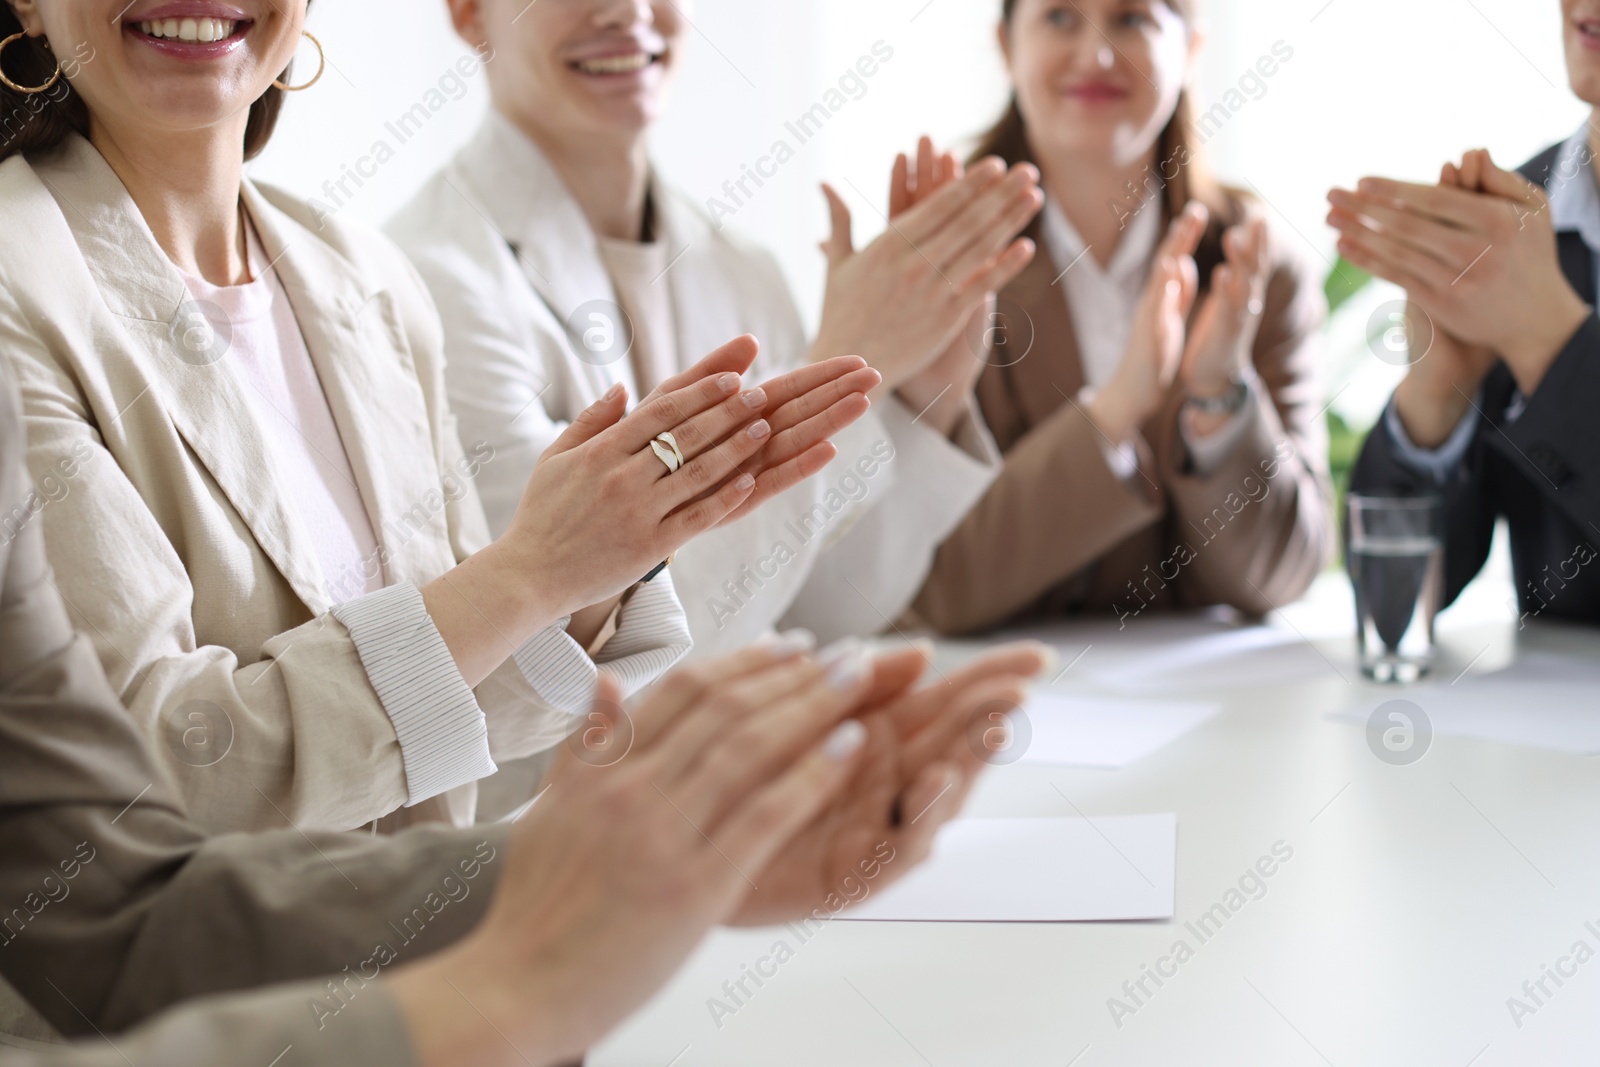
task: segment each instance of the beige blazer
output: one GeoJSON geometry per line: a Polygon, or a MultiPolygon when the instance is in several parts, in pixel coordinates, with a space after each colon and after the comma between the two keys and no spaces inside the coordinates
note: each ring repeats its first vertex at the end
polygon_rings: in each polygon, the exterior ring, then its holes
{"type": "MultiPolygon", "coordinates": [[[[566,321],[582,311],[616,307],[618,299],[595,233],[545,153],[509,121],[491,110],[479,131],[388,225],[388,232],[413,259],[440,309],[450,356],[445,383],[465,439],[489,441],[502,459],[476,475],[493,532],[505,529],[536,458],[573,418],[619,381],[640,397],[629,358],[601,362],[575,342],[583,335],[566,321]]],[[[999,472],[999,453],[974,417],[952,441],[915,420],[917,414],[889,396],[834,439],[840,453],[824,471],[741,519],[697,537],[677,553],[671,571],[689,621],[697,657],[730,652],[776,627],[806,627],[824,640],[879,631],[902,612],[922,583],[936,547],[999,472]]],[[[668,268],[655,283],[668,289],[679,365],[688,366],[736,335],[753,333],[763,352],[748,378],[753,383],[807,362],[809,345],[797,310],[773,256],[722,226],[658,176],[653,184],[657,238],[666,245],[668,268]]]]}
{"type": "MultiPolygon", "coordinates": [[[[1086,382],[1070,311],[1057,280],[1062,270],[1042,246],[1032,264],[1002,293],[1002,308],[1020,333],[1011,340],[1023,348],[1009,365],[986,367],[976,391],[983,414],[1005,456],[1004,471],[937,552],[933,569],[913,605],[915,619],[947,632],[970,632],[1021,617],[1049,617],[1076,611],[1111,611],[1125,621],[1153,608],[1225,604],[1259,615],[1300,596],[1330,557],[1334,544],[1323,403],[1316,377],[1317,349],[1325,307],[1319,283],[1301,260],[1274,232],[1264,316],[1252,355],[1257,382],[1238,445],[1218,468],[1203,477],[1194,470],[1178,425],[1183,398],[1177,385],[1141,430],[1139,472],[1122,480],[1108,466],[1098,432],[1074,398],[1086,382]]],[[[1202,277],[1210,278],[1221,228],[1215,219],[1199,254],[1202,277]]]]}
{"type": "MultiPolygon", "coordinates": [[[[0,240],[0,341],[21,390],[32,476],[59,486],[41,510],[49,555],[76,626],[92,638],[109,678],[198,821],[211,829],[354,828],[398,810],[409,797],[397,737],[346,628],[330,614],[317,557],[276,473],[241,377],[226,358],[205,364],[181,344],[187,290],[113,171],[87,141],[74,136],[50,155],[0,164],[0,198],[6,221],[0,240]],[[203,729],[227,755],[204,767],[183,737],[203,729]]],[[[464,454],[444,398],[440,328],[428,293],[402,256],[384,237],[316,215],[294,198],[245,182],[243,201],[289,296],[382,548],[385,583],[427,583],[488,542],[486,524],[472,484],[473,464],[493,463],[492,451],[464,454]]],[[[571,716],[550,706],[510,660],[476,689],[494,761],[515,760],[550,747],[570,729],[571,716]]],[[[469,822],[476,816],[476,785],[468,783],[407,811],[407,817],[469,822]]]]}

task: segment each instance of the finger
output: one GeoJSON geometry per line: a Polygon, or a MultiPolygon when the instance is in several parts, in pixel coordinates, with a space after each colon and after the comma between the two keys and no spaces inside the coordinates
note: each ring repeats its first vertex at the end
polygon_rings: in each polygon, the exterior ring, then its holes
{"type": "Polygon", "coordinates": [[[1043,206],[1044,193],[1034,188],[1027,191],[1023,197],[1009,204],[999,218],[987,229],[952,262],[948,270],[949,277],[961,288],[968,288],[973,275],[984,271],[995,259],[1014,247],[1020,233],[1025,229],[1043,206]]]}
{"type": "Polygon", "coordinates": [[[854,772],[867,731],[852,720],[812,747],[809,752],[773,781],[749,795],[727,816],[714,835],[718,847],[735,867],[753,871],[763,870],[785,844],[839,794],[854,772]]]}
{"type": "Polygon", "coordinates": [[[879,653],[871,659],[872,677],[861,699],[863,707],[877,707],[897,698],[906,692],[923,677],[932,661],[934,645],[926,640],[911,641],[905,647],[879,653]]]}
{"type": "Polygon", "coordinates": [[[645,404],[663,394],[679,390],[701,380],[722,373],[733,373],[742,375],[749,370],[760,350],[759,342],[753,335],[744,335],[726,343],[683,372],[663,380],[646,399],[645,404]]]}
{"type": "Polygon", "coordinates": [[[1442,186],[1459,188],[1461,184],[1461,178],[1460,173],[1453,163],[1447,161],[1442,165],[1439,183],[1442,186]]]}
{"type": "Polygon", "coordinates": [[[947,697],[940,710],[920,732],[902,742],[902,763],[909,774],[937,759],[954,745],[960,744],[974,754],[977,761],[986,765],[1008,749],[1005,743],[994,744],[994,727],[1003,724],[1011,744],[1016,740],[1007,717],[1021,708],[1026,696],[1026,685],[1016,677],[996,677],[970,685],[947,697]]]}
{"type": "Polygon", "coordinates": [[[1169,225],[1167,233],[1157,251],[1157,258],[1170,257],[1192,256],[1197,249],[1200,241],[1204,234],[1209,215],[1208,209],[1197,201],[1191,201],[1169,225]]]}
{"type": "Polygon", "coordinates": [[[1543,189],[1514,172],[1505,171],[1494,164],[1485,150],[1482,155],[1480,185],[1484,192],[1509,199],[1519,201],[1532,209],[1541,210],[1548,205],[1548,197],[1543,189]]]}
{"type": "MultiPolygon", "coordinates": [[[[699,767],[711,760],[712,750],[754,718],[758,730],[766,728],[777,709],[788,708],[790,699],[811,693],[825,682],[829,668],[811,655],[790,660],[769,669],[753,672],[712,685],[702,694],[693,709],[670,726],[658,748],[651,779],[678,803],[684,804],[695,787],[709,779],[699,774],[699,767]]],[[[696,821],[706,813],[684,808],[696,821]]]]}
{"type": "Polygon", "coordinates": [[[669,555],[693,538],[725,522],[729,516],[741,508],[753,493],[756,485],[754,475],[741,474],[719,486],[715,491],[680,507],[669,515],[660,528],[660,533],[669,555]]]}
{"type": "Polygon", "coordinates": [[[963,169],[960,160],[953,152],[947,152],[942,155],[939,182],[940,187],[954,180],[958,180],[963,174],[963,169]]]}
{"type": "Polygon", "coordinates": [[[797,398],[866,367],[868,362],[860,356],[849,355],[835,357],[806,365],[763,382],[760,387],[768,397],[766,413],[770,416],[797,398]]]}
{"type": "Polygon", "coordinates": [[[630,456],[642,452],[661,432],[675,430],[698,414],[720,404],[739,391],[742,383],[741,375],[731,372],[723,372],[661,395],[638,407],[609,431],[608,435],[619,449],[630,456]]]}
{"type": "Polygon", "coordinates": [[[825,443],[866,414],[870,407],[870,402],[864,392],[856,392],[842,398],[823,411],[773,436],[767,447],[740,469],[758,477],[768,471],[785,466],[795,457],[810,453],[818,444],[825,443]]]}
{"type": "Polygon", "coordinates": [[[787,459],[753,473],[756,480],[754,490],[739,507],[722,519],[719,525],[725,525],[743,517],[766,502],[826,468],[838,454],[836,446],[825,440],[798,456],[787,459]]]}
{"type": "Polygon", "coordinates": [[[958,285],[977,270],[978,266],[997,254],[1016,238],[1042,205],[1042,195],[1037,186],[1037,172],[1025,163],[1013,169],[1002,182],[991,189],[933,235],[918,243],[922,253],[942,270],[951,282],[958,285]]]}
{"type": "Polygon", "coordinates": [[[729,397],[721,403],[672,428],[673,439],[686,460],[691,460],[710,451],[725,440],[729,434],[759,418],[769,405],[768,396],[762,388],[756,386],[729,397]]]}
{"type": "Polygon", "coordinates": [[[1484,243],[1481,238],[1460,229],[1408,211],[1397,209],[1374,200],[1340,194],[1330,200],[1340,218],[1335,227],[1346,230],[1351,221],[1397,240],[1449,267],[1465,263],[1482,251],[1484,243]]]}
{"type": "Polygon", "coordinates": [[[917,155],[917,167],[916,176],[918,197],[930,196],[938,186],[936,171],[936,156],[931,138],[925,135],[919,139],[917,155]]]}
{"type": "MultiPolygon", "coordinates": [[[[600,673],[588,713],[584,718],[585,730],[603,730],[603,736],[626,736],[628,716],[622,710],[623,695],[620,684],[612,675],[600,673]]],[[[558,754],[549,776],[550,784],[557,785],[578,772],[576,768],[582,767],[593,769],[593,765],[577,758],[575,752],[569,748],[558,754]]]]}
{"type": "Polygon", "coordinates": [[[1181,330],[1190,312],[1199,293],[1199,278],[1198,267],[1192,256],[1183,256],[1176,261],[1177,285],[1173,303],[1169,311],[1176,316],[1181,330]]]}
{"type": "Polygon", "coordinates": [[[763,419],[756,420],[735,429],[718,444],[656,481],[653,488],[659,500],[674,508],[705,497],[732,476],[737,475],[742,465],[768,443],[772,433],[770,423],[763,419]]]}
{"type": "MultiPolygon", "coordinates": [[[[758,471],[744,471],[756,478],[754,490],[739,507],[723,519],[718,525],[723,525],[741,518],[767,501],[823,470],[836,456],[839,450],[830,442],[824,440],[799,455],[779,462],[758,471]]],[[[860,411],[864,414],[866,405],[864,396],[860,411]]]]}
{"type": "Polygon", "coordinates": [[[1017,679],[1031,679],[1041,673],[1053,657],[1046,647],[1034,642],[1015,642],[992,650],[956,671],[949,672],[933,685],[897,703],[888,713],[900,736],[907,739],[927,726],[936,716],[941,706],[950,699],[952,694],[996,678],[1017,679]]]}
{"type": "Polygon", "coordinates": [[[821,186],[828,203],[830,218],[830,235],[824,246],[830,266],[841,262],[853,255],[852,222],[850,210],[843,200],[831,186],[825,183],[821,186]]]}
{"type": "Polygon", "coordinates": [[[543,453],[541,458],[566,452],[592,439],[618,423],[626,413],[627,391],[623,383],[616,383],[605,395],[582,411],[543,453]]]}
{"type": "Polygon", "coordinates": [[[1358,267],[1404,288],[1413,294],[1427,297],[1448,285],[1450,278],[1436,261],[1392,240],[1360,227],[1342,233],[1336,247],[1343,257],[1358,267]]]}
{"type": "Polygon", "coordinates": [[[1447,259],[1448,252],[1438,247],[1428,247],[1417,240],[1407,240],[1396,231],[1382,231],[1337,207],[1329,216],[1329,223],[1340,232],[1340,240],[1350,242],[1369,256],[1388,261],[1394,267],[1430,287],[1446,285],[1461,274],[1454,258],[1447,259]]]}
{"type": "Polygon", "coordinates": [[[999,257],[987,264],[963,286],[963,295],[969,298],[974,311],[990,295],[1003,289],[1019,276],[1036,255],[1036,244],[1028,238],[1019,238],[999,257]]]}
{"type": "Polygon", "coordinates": [[[960,181],[950,183],[925,199],[920,199],[896,224],[901,235],[914,246],[919,246],[930,239],[952,221],[1005,179],[1007,172],[1005,164],[997,158],[991,157],[972,166],[960,181]]]}
{"type": "Polygon", "coordinates": [[[896,217],[909,208],[911,201],[911,195],[907,185],[909,172],[909,163],[905,153],[898,153],[892,168],[890,188],[889,213],[891,218],[896,217]]]}
{"type": "Polygon", "coordinates": [[[862,367],[843,376],[821,384],[776,407],[769,401],[767,408],[767,418],[777,432],[781,433],[810,419],[817,414],[830,408],[840,400],[855,393],[868,394],[882,381],[882,374],[870,367],[862,367]]]}
{"type": "Polygon", "coordinates": [[[1465,191],[1476,192],[1482,191],[1482,185],[1484,177],[1484,153],[1468,150],[1463,159],[1463,179],[1461,186],[1465,191]]]}
{"type": "Polygon", "coordinates": [[[891,883],[925,860],[931,851],[934,838],[938,831],[959,812],[964,793],[962,786],[964,777],[956,767],[947,763],[939,763],[928,767],[918,775],[911,787],[902,794],[900,806],[904,821],[894,840],[895,862],[887,866],[880,887],[891,883]]]}
{"type": "Polygon", "coordinates": [[[755,642],[734,653],[699,661],[674,669],[652,687],[630,716],[634,733],[634,750],[642,752],[656,750],[670,727],[686,713],[700,706],[707,693],[730,681],[758,673],[776,670],[809,653],[815,641],[806,631],[796,630],[755,642]]]}
{"type": "Polygon", "coordinates": [[[823,739],[858,706],[857,696],[865,684],[868,670],[859,658],[850,665],[855,672],[847,679],[836,676],[845,664],[837,664],[812,681],[736,720],[733,724],[708,740],[673,788],[674,800],[693,821],[710,831],[731,813],[728,799],[757,790],[761,782],[771,780],[808,749],[823,739]]]}
{"type": "Polygon", "coordinates": [[[1402,182],[1380,178],[1364,178],[1358,184],[1356,193],[1364,198],[1385,202],[1390,206],[1420,214],[1462,229],[1479,229],[1485,220],[1485,206],[1481,193],[1424,184],[1402,182]]]}

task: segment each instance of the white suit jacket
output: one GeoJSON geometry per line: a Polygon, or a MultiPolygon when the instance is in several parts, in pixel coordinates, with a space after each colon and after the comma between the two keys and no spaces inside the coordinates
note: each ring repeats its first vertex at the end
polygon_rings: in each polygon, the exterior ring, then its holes
{"type": "MultiPolygon", "coordinates": [[[[214,360],[183,345],[188,291],[113,170],[87,141],[74,135],[52,153],[0,164],[0,350],[9,358],[23,401],[29,460],[55,581],[81,630],[92,638],[109,678],[201,824],[218,831],[294,826],[346,831],[412,804],[405,818],[470,822],[477,814],[477,783],[505,760],[522,760],[557,744],[587,707],[597,667],[558,625],[539,634],[475,689],[422,672],[422,652],[444,648],[416,590],[489,542],[471,473],[509,463],[480,443],[465,453],[445,402],[439,322],[426,290],[401,254],[381,235],[322,218],[292,197],[245,182],[243,201],[291,302],[379,540],[386,589],[343,605],[330,604],[315,549],[285,490],[241,375],[225,355],[214,360]],[[383,630],[404,625],[398,646],[383,630]]],[[[688,632],[671,586],[650,584],[630,604],[618,632],[597,656],[632,690],[655,678],[687,650],[688,632]]]]}
{"type": "MultiPolygon", "coordinates": [[[[449,397],[466,439],[486,439],[504,460],[476,475],[492,530],[504,529],[535,460],[569,421],[620,380],[638,400],[630,362],[580,359],[581,329],[568,328],[575,314],[593,301],[618,301],[592,230],[579,205],[538,147],[508,120],[492,110],[479,132],[388,225],[388,232],[412,258],[438,304],[447,337],[449,397]]],[[[890,399],[835,439],[840,455],[823,472],[735,523],[703,535],[678,553],[671,570],[689,619],[696,657],[740,647],[776,625],[808,627],[824,639],[876,632],[892,624],[919,590],[938,545],[982,494],[998,470],[999,455],[977,415],[967,420],[958,445],[924,426],[899,401],[890,399]]],[[[773,257],[715,227],[701,209],[657,179],[654,183],[658,240],[666,241],[669,268],[658,284],[670,285],[679,360],[686,367],[737,335],[754,333],[763,347],[749,384],[807,362],[808,346],[799,316],[773,257]]]]}

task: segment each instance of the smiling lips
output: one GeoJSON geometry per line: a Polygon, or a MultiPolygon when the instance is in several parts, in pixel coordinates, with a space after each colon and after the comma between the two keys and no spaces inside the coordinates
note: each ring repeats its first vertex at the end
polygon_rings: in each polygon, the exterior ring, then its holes
{"type": "Polygon", "coordinates": [[[582,59],[572,62],[571,67],[587,75],[607,76],[625,75],[639,72],[657,63],[661,59],[660,55],[642,51],[634,53],[582,59]]]}
{"type": "Polygon", "coordinates": [[[137,24],[143,34],[160,39],[172,39],[188,42],[211,43],[233,37],[239,23],[230,19],[185,17],[144,21],[137,24]]]}
{"type": "Polygon", "coordinates": [[[1583,45],[1592,50],[1600,50],[1600,21],[1587,19],[1578,21],[1577,28],[1583,45]]]}

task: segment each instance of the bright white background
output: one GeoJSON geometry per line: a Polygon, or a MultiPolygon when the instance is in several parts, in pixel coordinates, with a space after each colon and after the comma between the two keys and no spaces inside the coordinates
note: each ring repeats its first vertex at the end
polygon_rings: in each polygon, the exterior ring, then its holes
{"type": "MultiPolygon", "coordinates": [[[[1214,167],[1226,180],[1255,186],[1320,260],[1331,256],[1332,235],[1322,223],[1324,190],[1371,172],[1431,180],[1442,161],[1478,144],[1490,147],[1502,163],[1517,163],[1577,128],[1585,113],[1567,91],[1561,53],[1558,0],[1209,0],[1208,46],[1195,88],[1197,104],[1209,108],[1278,40],[1293,48],[1293,59],[1206,145],[1214,167]]],[[[657,132],[656,157],[667,175],[703,203],[787,134],[783,124],[804,112],[879,40],[895,51],[859,100],[850,103],[735,215],[733,224],[777,251],[803,309],[814,318],[824,277],[817,244],[826,223],[818,182],[832,180],[854,207],[858,242],[881,230],[888,167],[895,152],[926,130],[942,141],[963,141],[981,130],[1000,110],[1006,93],[993,32],[1000,0],[676,0],[695,26],[672,112],[657,132]]],[[[384,134],[384,125],[423,98],[465,50],[448,27],[443,0],[383,0],[381,18],[370,3],[316,0],[311,26],[325,41],[332,67],[322,83],[292,100],[279,134],[254,173],[315,197],[384,134]]],[[[475,127],[487,96],[481,73],[343,208],[352,216],[380,223],[475,127]]],[[[1399,373],[1365,351],[1368,312],[1395,293],[1374,288],[1331,326],[1327,389],[1354,424],[1369,421],[1399,373]]]]}

